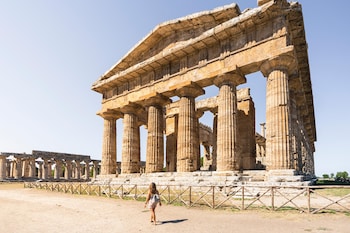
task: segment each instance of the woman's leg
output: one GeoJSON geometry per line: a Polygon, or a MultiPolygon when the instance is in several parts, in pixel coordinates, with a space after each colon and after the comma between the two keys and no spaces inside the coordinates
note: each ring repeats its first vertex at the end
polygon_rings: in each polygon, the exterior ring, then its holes
{"type": "Polygon", "coordinates": [[[150,208],[151,216],[151,222],[155,222],[155,215],[154,208],[150,208]]]}
{"type": "Polygon", "coordinates": [[[151,211],[153,218],[154,223],[156,226],[156,218],[155,211],[155,207],[151,209],[151,211]]]}

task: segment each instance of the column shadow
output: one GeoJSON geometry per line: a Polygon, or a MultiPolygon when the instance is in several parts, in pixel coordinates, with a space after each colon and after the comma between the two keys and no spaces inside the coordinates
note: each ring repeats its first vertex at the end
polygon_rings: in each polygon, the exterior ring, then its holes
{"type": "Polygon", "coordinates": [[[175,220],[169,220],[163,221],[159,221],[160,224],[164,224],[173,223],[178,223],[183,222],[189,220],[187,219],[177,219],[175,220]]]}

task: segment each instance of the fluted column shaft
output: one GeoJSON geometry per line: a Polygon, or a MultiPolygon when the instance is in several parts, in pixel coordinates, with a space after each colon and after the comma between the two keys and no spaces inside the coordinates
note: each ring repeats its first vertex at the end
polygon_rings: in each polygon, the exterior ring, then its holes
{"type": "Polygon", "coordinates": [[[70,180],[72,175],[72,161],[68,160],[66,160],[65,172],[63,173],[65,173],[64,176],[66,180],[70,180]]]}
{"type": "Polygon", "coordinates": [[[96,177],[98,173],[98,165],[99,167],[98,161],[93,161],[93,178],[97,178],[96,177]]]}
{"type": "Polygon", "coordinates": [[[177,90],[177,94],[180,98],[179,103],[178,132],[177,147],[177,172],[191,172],[197,170],[197,157],[199,153],[199,140],[197,131],[199,130],[197,120],[195,109],[195,97],[204,94],[204,90],[194,83],[190,85],[177,90]]]}
{"type": "Polygon", "coordinates": [[[164,119],[163,106],[171,101],[166,97],[155,92],[151,97],[147,98],[144,104],[148,107],[148,118],[147,127],[148,131],[147,140],[146,165],[146,173],[155,172],[159,172],[163,170],[164,164],[164,136],[163,132],[164,124],[164,119]]]}
{"type": "Polygon", "coordinates": [[[285,56],[284,57],[280,57],[267,61],[262,65],[261,69],[265,77],[267,77],[266,92],[266,152],[267,168],[268,170],[281,169],[293,169],[292,157],[291,136],[292,133],[289,88],[288,81],[288,75],[293,67],[293,58],[285,56]]]}
{"type": "Polygon", "coordinates": [[[154,172],[158,172],[162,171],[164,162],[164,150],[163,127],[163,111],[161,106],[152,105],[148,107],[148,129],[147,144],[146,167],[146,173],[154,172]]]}
{"type": "Polygon", "coordinates": [[[81,166],[80,162],[82,161],[76,160],[75,161],[75,165],[76,163],[75,170],[75,178],[79,180],[81,177],[81,166]]]}
{"type": "Polygon", "coordinates": [[[88,180],[89,180],[90,176],[90,168],[89,161],[85,161],[85,179],[88,180]]]}
{"type": "Polygon", "coordinates": [[[101,170],[100,174],[103,175],[112,174],[116,174],[116,161],[117,157],[116,152],[116,119],[114,118],[106,118],[105,117],[104,122],[103,140],[102,151],[101,170]]]}
{"type": "Polygon", "coordinates": [[[62,162],[60,160],[56,160],[55,163],[54,178],[54,179],[58,179],[59,180],[61,176],[62,166],[62,162]]]}
{"type": "Polygon", "coordinates": [[[227,73],[216,78],[214,82],[219,88],[218,103],[217,130],[217,171],[230,171],[238,169],[238,155],[236,155],[236,137],[237,106],[236,87],[237,85],[245,82],[244,76],[238,73],[227,73]]]}
{"type": "Polygon", "coordinates": [[[16,160],[15,167],[16,165],[14,172],[14,178],[17,179],[21,178],[22,176],[22,162],[21,158],[16,158],[16,160]]]}
{"type": "Polygon", "coordinates": [[[138,173],[140,169],[140,135],[139,128],[137,120],[137,116],[133,113],[124,113],[123,126],[123,135],[122,150],[122,154],[121,173],[138,173]]]}
{"type": "Polygon", "coordinates": [[[43,159],[42,165],[42,169],[41,178],[45,180],[46,179],[48,179],[49,174],[47,173],[49,173],[48,169],[49,171],[48,166],[48,161],[47,159],[43,159]]]}
{"type": "Polygon", "coordinates": [[[213,140],[212,157],[212,165],[211,169],[212,171],[216,171],[217,169],[217,137],[217,112],[214,113],[213,122],[213,140]]]}
{"type": "Polygon", "coordinates": [[[6,179],[6,156],[0,155],[0,180],[2,180],[6,179]]]}

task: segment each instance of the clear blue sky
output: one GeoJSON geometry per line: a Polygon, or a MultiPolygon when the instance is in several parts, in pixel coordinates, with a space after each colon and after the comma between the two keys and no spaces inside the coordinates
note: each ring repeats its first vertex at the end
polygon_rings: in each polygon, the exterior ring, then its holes
{"type": "MultiPolygon", "coordinates": [[[[139,41],[160,23],[201,11],[232,3],[234,1],[222,0],[212,1],[194,0],[188,1],[140,0],[118,1],[68,0],[54,1],[38,0],[26,1],[27,0],[0,1],[0,79],[1,83],[0,100],[0,152],[30,153],[34,149],[88,155],[96,159],[101,159],[103,120],[95,114],[100,109],[101,95],[91,90],[91,85],[95,81],[133,47],[139,41]]],[[[309,55],[315,110],[317,137],[315,157],[316,175],[341,171],[350,172],[350,154],[347,148],[350,125],[348,120],[350,93],[350,78],[348,73],[350,48],[349,14],[350,2],[345,0],[331,1],[320,0],[316,1],[301,0],[309,50],[309,55]]],[[[255,89],[251,91],[257,106],[257,123],[266,121],[258,102],[265,99],[264,90],[255,89]]],[[[257,0],[237,0],[240,10],[257,7],[257,0]]],[[[120,144],[121,132],[120,122],[118,120],[118,144],[120,144]]],[[[264,77],[257,78],[260,86],[264,86],[264,77]]],[[[122,157],[119,145],[118,152],[118,161],[122,157]]],[[[255,77],[248,77],[248,85],[250,81],[255,77]]]]}

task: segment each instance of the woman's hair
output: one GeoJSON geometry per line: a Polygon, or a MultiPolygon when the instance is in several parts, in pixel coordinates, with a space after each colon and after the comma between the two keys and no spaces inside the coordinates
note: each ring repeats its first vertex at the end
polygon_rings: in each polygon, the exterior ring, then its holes
{"type": "Polygon", "coordinates": [[[150,193],[155,194],[157,190],[156,188],[156,184],[153,182],[152,182],[149,187],[149,189],[150,193]]]}

